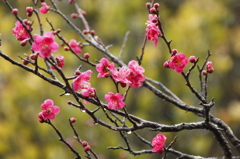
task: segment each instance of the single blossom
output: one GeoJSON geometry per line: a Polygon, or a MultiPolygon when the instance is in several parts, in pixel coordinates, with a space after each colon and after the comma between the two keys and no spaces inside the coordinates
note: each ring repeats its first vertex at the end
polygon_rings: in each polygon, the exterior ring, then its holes
{"type": "Polygon", "coordinates": [[[158,38],[161,33],[161,32],[159,28],[156,24],[157,20],[157,16],[156,15],[154,16],[151,14],[149,14],[149,19],[146,24],[147,24],[146,32],[146,36],[148,40],[154,42],[154,44],[155,48],[158,42],[158,38]]]}
{"type": "MultiPolygon", "coordinates": [[[[20,21],[17,21],[15,24],[15,29],[14,27],[12,31],[16,36],[17,40],[22,41],[26,39],[30,38],[30,36],[26,29],[24,28],[20,21]]],[[[28,25],[26,25],[26,28],[29,29],[30,32],[32,29],[32,27],[28,25]]]]}
{"type": "Polygon", "coordinates": [[[103,58],[101,59],[99,64],[97,64],[96,69],[98,72],[99,72],[97,77],[99,78],[102,77],[109,77],[110,73],[110,71],[115,71],[114,63],[111,63],[107,60],[109,59],[103,58]]]}
{"type": "Polygon", "coordinates": [[[143,76],[143,74],[145,71],[145,69],[141,66],[139,65],[137,61],[133,60],[129,62],[128,65],[130,71],[131,71],[127,78],[131,83],[130,82],[130,87],[132,87],[139,88],[145,80],[145,76],[143,76]]]}
{"type": "Polygon", "coordinates": [[[41,119],[45,120],[49,119],[51,120],[55,118],[55,114],[58,114],[60,112],[60,108],[58,106],[54,106],[54,102],[50,99],[46,99],[48,100],[45,100],[43,104],[41,106],[42,112],[39,113],[38,116],[41,121],[41,119]]]}
{"type": "Polygon", "coordinates": [[[187,59],[185,54],[181,53],[179,53],[174,55],[173,55],[169,61],[169,67],[170,69],[174,69],[177,73],[179,73],[183,72],[184,68],[188,63],[188,59],[187,59]]]}
{"type": "Polygon", "coordinates": [[[92,72],[93,71],[89,70],[88,71],[81,73],[77,78],[73,80],[73,87],[74,91],[78,91],[78,89],[88,89],[90,86],[90,82],[89,82],[92,72]]]}
{"type": "Polygon", "coordinates": [[[41,3],[42,7],[40,9],[40,13],[45,14],[49,11],[50,7],[44,2],[45,3],[41,3]]]}
{"type": "Polygon", "coordinates": [[[105,99],[108,103],[107,105],[109,109],[114,109],[116,110],[124,107],[125,105],[125,103],[123,101],[124,98],[121,94],[117,93],[115,94],[111,92],[109,92],[109,93],[105,95],[105,99]]]}
{"type": "Polygon", "coordinates": [[[121,67],[118,71],[116,68],[113,72],[112,70],[112,76],[114,80],[121,83],[125,83],[125,84],[127,83],[131,83],[127,78],[131,72],[131,70],[126,67],[122,66],[124,67],[121,67]]]}
{"type": "MultiPolygon", "coordinates": [[[[64,56],[58,55],[57,54],[56,61],[58,63],[56,63],[59,68],[62,68],[64,66],[65,62],[64,56]]],[[[51,69],[55,69],[55,67],[53,66],[51,66],[51,69]]]]}
{"type": "Polygon", "coordinates": [[[155,136],[152,140],[152,148],[153,146],[152,152],[157,152],[161,154],[164,150],[164,145],[166,141],[166,137],[162,134],[157,134],[156,137],[155,136]]]}
{"type": "Polygon", "coordinates": [[[95,88],[89,87],[86,88],[81,90],[83,91],[79,92],[85,97],[94,97],[95,95],[95,91],[96,93],[95,88]]]}
{"type": "Polygon", "coordinates": [[[49,32],[48,32],[43,35],[43,36],[35,34],[33,37],[34,37],[34,42],[32,46],[32,50],[36,52],[39,52],[39,56],[43,58],[45,58],[50,57],[50,56],[52,52],[56,52],[58,50],[59,46],[54,40],[54,36],[53,33],[49,32]]]}
{"type": "Polygon", "coordinates": [[[80,46],[77,42],[76,40],[72,39],[71,41],[70,39],[69,45],[75,53],[81,53],[82,51],[82,50],[80,46]]]}

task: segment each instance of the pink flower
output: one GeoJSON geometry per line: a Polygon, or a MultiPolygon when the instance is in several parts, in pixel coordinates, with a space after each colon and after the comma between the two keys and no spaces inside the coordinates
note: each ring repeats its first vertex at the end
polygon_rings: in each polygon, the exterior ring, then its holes
{"type": "Polygon", "coordinates": [[[36,52],[39,52],[40,57],[45,58],[50,57],[50,56],[52,52],[56,52],[58,50],[59,46],[54,40],[54,35],[52,34],[54,33],[48,32],[43,35],[43,36],[35,34],[33,37],[34,37],[34,42],[32,46],[32,50],[36,52]]]}
{"type": "Polygon", "coordinates": [[[101,59],[99,64],[97,64],[96,69],[98,72],[99,72],[97,77],[99,78],[102,77],[109,77],[110,73],[109,71],[113,71],[115,70],[114,65],[114,63],[111,63],[107,60],[109,59],[103,58],[101,59]]]}
{"type": "MultiPolygon", "coordinates": [[[[65,62],[64,56],[59,55],[57,55],[56,59],[57,65],[60,69],[61,68],[64,66],[65,62]]],[[[51,69],[55,69],[55,67],[51,66],[51,69]]]]}
{"type": "Polygon", "coordinates": [[[60,108],[58,106],[54,106],[54,102],[50,99],[46,99],[48,100],[45,100],[43,104],[41,106],[42,112],[40,112],[38,116],[41,121],[41,119],[45,120],[49,119],[51,120],[55,118],[55,114],[58,114],[60,112],[60,108]]]}
{"type": "Polygon", "coordinates": [[[86,87],[88,88],[82,89],[81,94],[85,97],[94,97],[95,95],[95,88],[90,87],[86,87]]]}
{"type": "Polygon", "coordinates": [[[132,87],[139,88],[141,85],[144,80],[145,82],[145,76],[144,78],[143,74],[145,71],[145,69],[141,66],[139,66],[138,62],[134,60],[133,60],[129,62],[128,65],[129,68],[131,72],[130,73],[127,78],[131,83],[130,82],[130,87],[132,87]]]}
{"type": "Polygon", "coordinates": [[[151,14],[149,14],[149,19],[146,24],[147,24],[146,33],[146,35],[147,39],[154,42],[154,43],[155,48],[158,42],[158,38],[161,33],[161,32],[156,24],[157,20],[157,16],[156,15],[154,16],[151,14]]]}
{"type": "Polygon", "coordinates": [[[161,134],[157,134],[156,137],[155,136],[152,140],[152,145],[153,147],[152,152],[157,152],[161,154],[164,150],[164,145],[166,141],[166,137],[165,136],[161,134]]]}
{"type": "MultiPolygon", "coordinates": [[[[16,36],[17,40],[21,41],[26,39],[29,38],[30,38],[30,36],[26,29],[25,29],[21,23],[22,22],[17,21],[15,24],[15,29],[14,27],[12,31],[16,36]]],[[[26,25],[27,29],[29,29],[31,31],[32,29],[33,28],[28,25],[26,25]]]]}
{"type": "Polygon", "coordinates": [[[74,91],[78,91],[78,89],[86,89],[90,87],[90,83],[89,82],[92,72],[93,71],[89,70],[85,72],[80,74],[77,78],[73,80],[73,87],[74,91]]]}
{"type": "Polygon", "coordinates": [[[209,73],[215,72],[214,71],[214,67],[212,66],[212,62],[210,61],[209,60],[206,64],[208,74],[209,73]]]}
{"type": "Polygon", "coordinates": [[[112,70],[112,76],[115,81],[122,83],[131,83],[127,78],[131,72],[131,70],[123,66],[123,67],[118,70],[116,68],[113,72],[112,70]]]}
{"type": "Polygon", "coordinates": [[[139,74],[141,74],[145,72],[145,69],[141,66],[139,66],[138,62],[134,60],[133,60],[129,62],[128,65],[129,69],[131,69],[134,73],[139,74]]]}
{"type": "Polygon", "coordinates": [[[41,3],[42,7],[40,9],[40,13],[45,14],[49,11],[50,7],[44,2],[45,3],[41,3]]]}
{"type": "Polygon", "coordinates": [[[178,54],[172,56],[169,62],[169,67],[170,69],[174,69],[177,73],[179,73],[183,72],[184,68],[188,63],[188,59],[185,57],[187,56],[182,53],[178,53],[178,54]]]}
{"type": "Polygon", "coordinates": [[[70,39],[69,45],[75,53],[81,53],[82,52],[81,48],[77,42],[76,40],[72,39],[71,41],[70,39]]]}
{"type": "Polygon", "coordinates": [[[105,99],[108,103],[108,105],[107,105],[109,109],[116,109],[116,110],[124,107],[125,105],[125,103],[123,101],[124,98],[121,94],[117,93],[115,94],[111,92],[109,92],[109,93],[105,95],[105,99]]]}

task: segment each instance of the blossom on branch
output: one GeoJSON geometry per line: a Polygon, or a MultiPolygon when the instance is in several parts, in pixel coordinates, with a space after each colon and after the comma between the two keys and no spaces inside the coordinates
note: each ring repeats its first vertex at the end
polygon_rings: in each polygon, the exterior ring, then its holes
{"type": "Polygon", "coordinates": [[[181,53],[178,53],[178,54],[173,55],[169,61],[168,60],[169,67],[170,69],[174,69],[175,71],[175,72],[179,73],[183,72],[184,68],[188,63],[188,59],[187,59],[185,54],[181,53]]]}
{"type": "MultiPolygon", "coordinates": [[[[58,55],[57,55],[56,59],[56,63],[59,68],[62,68],[63,67],[65,63],[65,59],[64,56],[58,55]]],[[[51,69],[55,69],[55,67],[53,66],[51,66],[51,69]]]]}
{"type": "Polygon", "coordinates": [[[54,34],[50,32],[48,32],[43,35],[43,36],[36,34],[32,37],[34,37],[34,42],[32,46],[32,50],[36,52],[39,52],[39,56],[43,58],[45,58],[50,57],[50,56],[52,52],[56,52],[58,50],[59,46],[54,40],[54,34]]]}
{"type": "Polygon", "coordinates": [[[40,119],[41,121],[42,119],[45,120],[50,119],[51,120],[55,118],[55,114],[58,114],[60,112],[60,108],[58,106],[54,106],[54,102],[50,99],[46,99],[48,100],[45,100],[43,104],[41,106],[42,112],[39,113],[38,116],[40,119]]]}
{"type": "Polygon", "coordinates": [[[72,39],[71,39],[69,43],[69,45],[74,52],[77,53],[81,53],[82,51],[81,47],[80,46],[77,42],[76,40],[72,39]]]}
{"type": "Polygon", "coordinates": [[[130,87],[132,87],[139,88],[145,80],[145,76],[143,76],[143,74],[145,71],[145,69],[141,66],[139,65],[137,61],[133,60],[129,62],[128,65],[129,68],[131,72],[130,73],[127,78],[131,83],[130,82],[130,87]]]}
{"type": "Polygon", "coordinates": [[[45,3],[41,3],[42,7],[40,9],[40,13],[45,14],[50,10],[50,7],[44,2],[45,3]]]}
{"type": "MultiPolygon", "coordinates": [[[[15,29],[14,27],[12,31],[16,36],[17,40],[21,41],[26,39],[30,38],[30,36],[26,29],[24,28],[20,21],[17,21],[15,24],[15,29]]],[[[32,29],[32,27],[28,25],[26,25],[26,28],[29,29],[30,32],[32,29]]]]}
{"type": "Polygon", "coordinates": [[[78,89],[86,89],[90,88],[90,82],[89,82],[92,72],[93,71],[89,70],[88,71],[81,73],[77,78],[73,80],[73,87],[74,91],[78,91],[78,89]]]}
{"type": "Polygon", "coordinates": [[[98,72],[99,72],[97,77],[99,78],[102,77],[109,77],[110,73],[109,71],[114,71],[115,67],[114,68],[114,63],[111,63],[107,60],[109,59],[103,58],[101,59],[99,64],[97,64],[96,69],[98,72]]]}
{"type": "Polygon", "coordinates": [[[125,103],[123,101],[124,98],[121,94],[117,93],[115,94],[111,92],[109,92],[109,93],[105,95],[105,99],[108,103],[107,105],[109,109],[114,109],[116,110],[124,107],[125,105],[125,103]]]}
{"type": "Polygon", "coordinates": [[[132,82],[127,79],[127,78],[131,72],[131,70],[124,66],[118,70],[116,69],[112,71],[112,75],[114,80],[121,83],[126,83],[124,84],[128,83],[130,83],[132,82]]]}
{"type": "Polygon", "coordinates": [[[158,17],[156,15],[154,16],[151,14],[149,14],[149,19],[146,24],[147,24],[146,33],[146,35],[147,39],[154,42],[154,44],[155,48],[158,42],[158,38],[160,34],[162,34],[159,28],[156,24],[158,21],[158,17]]]}
{"type": "Polygon", "coordinates": [[[153,146],[152,152],[157,152],[161,154],[164,150],[164,145],[166,141],[167,138],[162,134],[157,134],[156,137],[155,136],[152,140],[152,148],[153,146]]]}

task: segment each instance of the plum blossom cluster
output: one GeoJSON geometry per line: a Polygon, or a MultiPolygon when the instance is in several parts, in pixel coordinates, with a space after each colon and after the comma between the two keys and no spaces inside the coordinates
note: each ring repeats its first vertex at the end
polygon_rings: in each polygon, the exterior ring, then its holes
{"type": "Polygon", "coordinates": [[[39,122],[41,122],[41,123],[48,119],[51,120],[53,120],[55,118],[55,114],[58,114],[60,112],[60,108],[58,106],[54,106],[54,102],[50,99],[46,99],[48,100],[45,100],[43,104],[41,106],[42,112],[41,112],[38,114],[39,122]]]}
{"type": "Polygon", "coordinates": [[[160,153],[164,152],[164,145],[166,141],[167,138],[162,134],[157,134],[156,137],[155,136],[152,140],[152,148],[153,146],[152,152],[156,152],[162,154],[160,153]]]}
{"type": "MultiPolygon", "coordinates": [[[[160,18],[156,15],[157,11],[158,6],[159,7],[158,3],[155,3],[153,8],[152,8],[149,10],[151,14],[150,13],[148,17],[149,19],[146,24],[147,24],[146,32],[146,36],[148,40],[153,42],[155,47],[156,47],[156,44],[157,46],[159,36],[162,34],[159,28],[158,22],[158,18],[160,18]]],[[[150,4],[147,3],[147,6],[150,7],[150,4]]]]}
{"type": "Polygon", "coordinates": [[[139,65],[137,61],[133,60],[128,63],[128,68],[124,66],[118,69],[114,67],[114,63],[110,63],[107,58],[103,58],[99,61],[101,62],[96,66],[96,70],[99,72],[97,77],[100,78],[100,77],[104,77],[106,78],[110,76],[117,82],[119,82],[122,86],[126,86],[126,84],[130,84],[130,88],[131,87],[139,88],[142,84],[143,81],[145,81],[145,76],[143,76],[143,74],[145,71],[143,67],[139,65]]]}
{"type": "MultiPolygon", "coordinates": [[[[56,65],[60,68],[62,68],[63,67],[65,63],[65,58],[63,57],[65,56],[57,55],[55,59],[56,63],[56,65]]],[[[53,66],[51,66],[51,69],[55,69],[55,67],[53,66]]]]}
{"type": "Polygon", "coordinates": [[[90,70],[85,71],[87,72],[83,72],[74,79],[72,84],[73,86],[74,91],[79,91],[77,90],[81,89],[81,92],[80,93],[85,97],[94,97],[95,95],[95,88],[91,87],[91,83],[89,81],[91,77],[92,71],[90,70]]]}
{"type": "Polygon", "coordinates": [[[180,73],[184,71],[184,67],[188,64],[188,59],[187,59],[185,54],[181,53],[177,53],[177,51],[175,48],[172,52],[172,56],[170,60],[165,62],[164,65],[164,67],[168,68],[173,69],[176,71],[174,72],[180,73]]]}
{"type": "Polygon", "coordinates": [[[69,45],[74,52],[77,53],[77,54],[82,52],[82,50],[79,43],[75,40],[73,39],[71,39],[69,43],[69,45]]]}

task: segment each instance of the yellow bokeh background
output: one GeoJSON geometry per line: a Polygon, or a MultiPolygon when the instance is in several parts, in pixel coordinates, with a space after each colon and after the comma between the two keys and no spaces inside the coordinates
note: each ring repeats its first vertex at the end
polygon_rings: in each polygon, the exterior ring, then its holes
{"type": "MultiPolygon", "coordinates": [[[[79,153],[83,154],[82,147],[75,141],[73,132],[68,123],[68,119],[74,116],[77,120],[75,126],[82,140],[87,140],[100,159],[110,159],[114,158],[131,159],[160,158],[159,154],[134,156],[122,150],[107,150],[107,146],[126,146],[118,132],[113,132],[99,125],[94,125],[90,117],[67,104],[67,100],[74,100],[71,96],[60,96],[62,90],[15,66],[0,57],[0,158],[7,159],[59,159],[74,158],[74,154],[62,143],[58,140],[58,136],[48,124],[39,124],[37,116],[41,110],[40,106],[45,99],[53,99],[56,105],[60,107],[61,111],[52,122],[62,132],[63,136],[79,153]]],[[[215,69],[214,73],[209,75],[209,99],[215,98],[216,105],[212,108],[211,113],[225,122],[232,128],[238,138],[239,137],[240,127],[240,39],[240,4],[238,0],[219,1],[215,0],[174,0],[154,0],[160,4],[160,17],[167,39],[172,41],[171,46],[189,57],[193,55],[199,58],[199,64],[202,64],[209,50],[213,53],[210,58],[215,69]]],[[[131,0],[78,0],[78,5],[87,12],[86,18],[90,26],[101,39],[106,46],[113,45],[109,49],[113,55],[118,56],[121,49],[126,31],[131,31],[123,54],[123,61],[126,63],[140,55],[148,16],[148,12],[145,5],[147,1],[131,0]]],[[[144,119],[166,124],[177,124],[183,122],[194,122],[204,120],[192,114],[179,109],[163,100],[158,98],[148,90],[144,88],[130,90],[126,103],[129,112],[144,119]]],[[[160,81],[189,105],[199,106],[199,102],[186,86],[182,75],[163,67],[163,63],[170,58],[166,44],[160,38],[157,47],[153,47],[152,42],[147,41],[142,65],[145,69],[144,75],[155,80],[160,81]]],[[[198,155],[205,157],[214,156],[222,157],[223,153],[212,133],[204,130],[189,130],[176,133],[164,133],[168,138],[167,145],[177,134],[178,138],[173,148],[187,154],[198,155]]],[[[0,6],[0,30],[2,42],[1,51],[20,63],[21,61],[18,56],[24,57],[24,53],[31,54],[30,46],[21,47],[12,32],[16,20],[2,0],[0,6]]],[[[66,57],[66,64],[63,69],[67,76],[72,76],[75,70],[82,64],[82,71],[93,70],[91,82],[96,89],[100,99],[104,100],[104,94],[115,91],[113,83],[108,79],[97,79],[97,72],[94,68],[83,63],[70,53],[65,51],[62,47],[54,55],[60,54],[66,57]]],[[[44,32],[48,32],[51,28],[46,21],[46,17],[51,21],[56,29],[61,28],[61,34],[68,42],[71,38],[83,42],[82,38],[58,15],[51,11],[44,15],[40,15],[43,23],[44,32]]],[[[9,0],[12,6],[19,9],[19,14],[23,19],[27,18],[34,21],[34,26],[33,34],[39,34],[39,27],[35,16],[28,18],[25,11],[26,6],[31,6],[31,0],[20,1],[9,0]]],[[[84,27],[80,20],[70,18],[71,13],[76,12],[73,6],[67,3],[67,0],[56,2],[64,14],[81,29],[84,27]]],[[[93,62],[99,61],[103,56],[101,52],[86,45],[82,54],[88,52],[93,62]]],[[[151,149],[148,145],[145,145],[136,139],[133,134],[128,134],[134,150],[151,149]]],[[[150,141],[158,133],[147,130],[141,130],[137,132],[150,141]]],[[[194,87],[199,91],[198,71],[194,70],[191,76],[191,81],[194,87]]],[[[99,113],[98,117],[105,119],[104,114],[99,113]]],[[[89,108],[95,109],[91,104],[86,104],[89,108]]],[[[40,58],[38,63],[43,64],[40,58]]],[[[60,39],[55,40],[60,44],[60,39]]],[[[233,154],[237,154],[233,149],[233,154]]],[[[186,69],[190,68],[189,64],[186,69]]]]}

